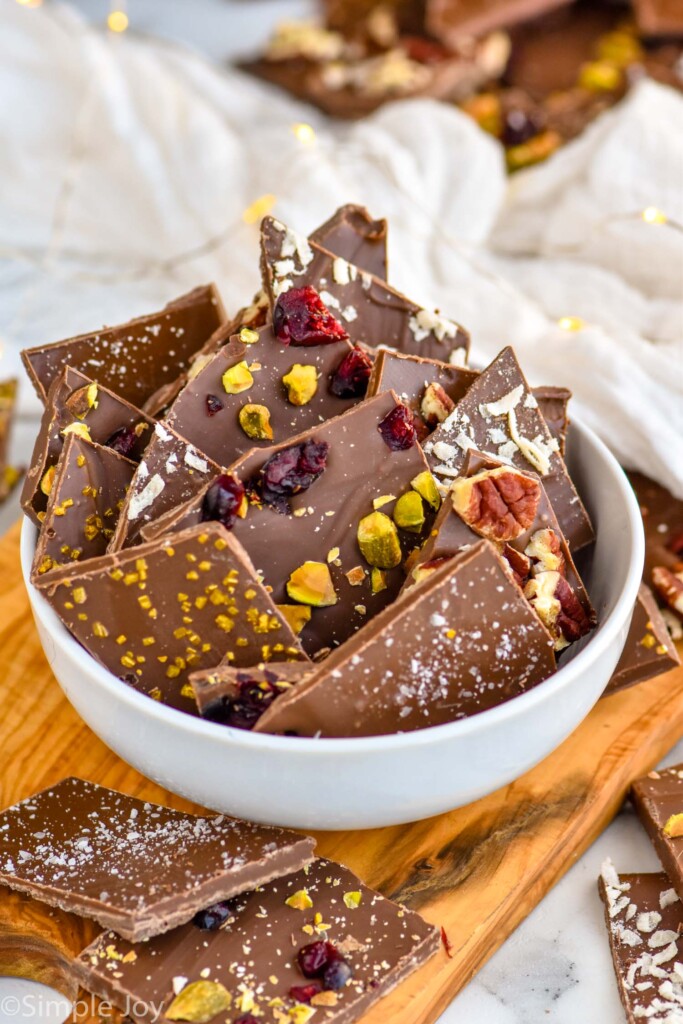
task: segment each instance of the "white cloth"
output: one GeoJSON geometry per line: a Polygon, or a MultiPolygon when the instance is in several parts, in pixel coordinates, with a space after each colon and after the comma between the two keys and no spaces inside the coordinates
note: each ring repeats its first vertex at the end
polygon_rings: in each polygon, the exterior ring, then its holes
{"type": "MultiPolygon", "coordinates": [[[[422,304],[437,306],[472,331],[474,359],[481,364],[512,342],[532,383],[566,384],[574,391],[573,411],[596,429],[623,462],[657,477],[683,498],[683,230],[644,223],[637,214],[651,205],[683,224],[683,99],[669,89],[645,81],[621,104],[543,166],[506,179],[500,147],[456,109],[428,101],[397,102],[357,125],[339,125],[242,74],[214,68],[196,56],[169,45],[105,34],[87,27],[71,9],[54,4],[34,11],[0,0],[0,334],[4,343],[0,377],[16,368],[20,348],[140,315],[198,283],[215,279],[231,312],[250,298],[258,285],[258,229],[243,222],[242,213],[259,195],[275,194],[277,215],[301,231],[310,230],[342,202],[359,201],[390,220],[391,281],[422,304]],[[317,130],[313,144],[299,142],[290,128],[304,120],[317,130]],[[589,326],[578,332],[561,331],[556,322],[564,316],[581,317],[589,326]]],[[[23,413],[36,415],[37,402],[25,386],[23,413]]]]}

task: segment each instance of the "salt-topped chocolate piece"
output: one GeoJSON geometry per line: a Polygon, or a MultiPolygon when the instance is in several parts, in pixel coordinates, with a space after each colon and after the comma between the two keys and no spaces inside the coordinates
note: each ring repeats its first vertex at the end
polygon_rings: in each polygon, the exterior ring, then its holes
{"type": "Polygon", "coordinates": [[[519,23],[532,20],[559,7],[570,4],[573,0],[483,0],[427,0],[425,28],[431,35],[457,50],[471,39],[499,29],[505,29],[519,23]]]}
{"type": "Polygon", "coordinates": [[[83,437],[99,444],[107,446],[138,463],[151,437],[155,421],[132,405],[78,371],[67,366],[51,386],[21,497],[21,504],[26,515],[37,524],[41,522],[47,507],[51,479],[68,432],[76,430],[83,437]]]}
{"type": "Polygon", "coordinates": [[[383,735],[416,730],[465,718],[500,704],[540,683],[555,671],[553,641],[509,575],[496,549],[488,541],[481,541],[450,560],[401,597],[338,650],[332,652],[313,674],[273,703],[257,723],[254,731],[328,737],[383,735]]]}
{"type": "Polygon", "coordinates": [[[676,1024],[681,1018],[683,979],[683,938],[680,933],[683,914],[680,900],[665,873],[619,874],[609,859],[603,866],[598,890],[605,906],[605,918],[618,988],[628,1024],[641,1024],[645,1020],[654,1024],[676,1024]]]}
{"type": "Polygon", "coordinates": [[[51,486],[45,518],[41,526],[32,568],[32,576],[45,574],[58,566],[77,561],[81,562],[105,554],[135,470],[135,464],[109,447],[99,445],[69,432],[55,470],[51,486]]]}
{"type": "Polygon", "coordinates": [[[242,668],[225,665],[191,674],[190,679],[201,717],[218,723],[249,730],[278,696],[287,692],[313,669],[311,662],[273,662],[242,668]]]}
{"type": "Polygon", "coordinates": [[[556,439],[551,436],[512,349],[507,346],[480,375],[447,419],[436,428],[424,447],[434,474],[446,484],[461,473],[467,452],[473,448],[509,463],[524,471],[534,470],[540,476],[568,544],[574,552],[591,542],[594,536],[590,520],[569,476],[556,439]]]}
{"type": "Polygon", "coordinates": [[[420,307],[390,287],[387,283],[312,242],[271,217],[265,217],[261,229],[261,260],[263,285],[269,296],[273,313],[278,297],[291,290],[311,286],[318,292],[324,304],[348,333],[352,342],[374,347],[382,344],[400,351],[465,364],[469,346],[469,335],[460,325],[436,313],[420,307]]]}
{"type": "Polygon", "coordinates": [[[649,836],[664,868],[679,896],[683,899],[683,764],[679,764],[651,772],[646,776],[635,781],[631,790],[631,797],[641,821],[649,836]]]}
{"type": "Polygon", "coordinates": [[[604,692],[604,696],[614,693],[667,672],[680,665],[680,660],[674,643],[650,588],[641,583],[624,649],[616,668],[604,692]]]}
{"type": "Polygon", "coordinates": [[[220,467],[169,427],[156,422],[153,433],[142,460],[137,467],[119,517],[114,535],[110,541],[109,550],[115,551],[139,542],[141,527],[171,509],[187,501],[220,472],[220,467]]]}
{"type": "Polygon", "coordinates": [[[299,869],[313,860],[314,840],[283,829],[257,825],[219,815],[200,817],[147,802],[72,776],[0,813],[0,882],[48,904],[93,919],[131,941],[145,940],[182,925],[209,903],[231,897],[299,869]]]}
{"type": "Polygon", "coordinates": [[[293,1024],[319,1020],[331,1024],[353,1024],[381,998],[439,950],[439,931],[419,916],[374,892],[343,866],[327,860],[316,860],[310,867],[231,900],[227,906],[197,917],[197,923],[133,946],[110,931],[98,937],[74,962],[75,973],[85,988],[128,1012],[136,1024],[165,1023],[181,1020],[207,1020],[271,1024],[293,1024]]]}
{"type": "Polygon", "coordinates": [[[53,571],[34,580],[70,632],[106,668],[138,690],[167,704],[197,715],[193,692],[188,682],[190,672],[215,666],[225,657],[231,664],[249,666],[263,661],[299,659],[301,650],[295,635],[261,583],[239,542],[221,524],[207,523],[160,540],[53,571]]]}
{"type": "Polygon", "coordinates": [[[339,369],[353,350],[346,340],[297,348],[282,344],[269,325],[254,331],[243,332],[242,337],[249,337],[249,344],[244,345],[235,339],[215,355],[183,389],[173,404],[165,420],[168,425],[220,465],[227,466],[253,447],[272,445],[344,412],[364,397],[365,387],[357,388],[358,393],[333,393],[339,369]]]}
{"type": "Polygon", "coordinates": [[[127,401],[154,415],[161,407],[156,395],[189,367],[192,359],[226,318],[222,303],[214,284],[197,288],[167,304],[161,311],[115,326],[43,346],[38,346],[22,351],[22,359],[39,398],[45,403],[51,385],[66,366],[70,366],[99,381],[127,401]]]}
{"type": "Polygon", "coordinates": [[[309,235],[309,240],[361,269],[383,280],[387,280],[387,237],[388,227],[386,219],[373,219],[365,207],[347,203],[341,207],[322,225],[309,235]]]}

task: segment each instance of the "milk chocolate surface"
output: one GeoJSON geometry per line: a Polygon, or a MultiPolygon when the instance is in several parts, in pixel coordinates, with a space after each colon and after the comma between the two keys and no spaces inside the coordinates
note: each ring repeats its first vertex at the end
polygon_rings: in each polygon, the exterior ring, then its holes
{"type": "Polygon", "coordinates": [[[629,472],[627,475],[634,490],[640,507],[645,533],[645,563],[643,577],[646,583],[651,584],[653,569],[657,566],[664,566],[675,572],[683,559],[683,501],[676,498],[665,488],[656,482],[637,472],[629,472]]]}
{"type": "Polygon", "coordinates": [[[258,719],[278,696],[291,690],[312,668],[312,663],[301,661],[297,662],[272,662],[238,669],[226,664],[192,674],[190,679],[200,715],[212,721],[240,728],[251,729],[258,719]]]}
{"type": "Polygon", "coordinates": [[[237,539],[217,523],[206,523],[170,537],[74,565],[56,569],[34,581],[71,633],[105,668],[138,690],[166,704],[197,715],[196,705],[188,679],[190,672],[217,665],[225,656],[234,665],[254,665],[261,661],[298,659],[300,650],[298,641],[256,576],[255,572],[237,539]]]}
{"type": "Polygon", "coordinates": [[[683,8],[679,0],[634,0],[634,7],[638,26],[644,35],[650,37],[670,37],[683,38],[683,8]]]}
{"type": "Polygon", "coordinates": [[[115,326],[24,351],[22,358],[39,398],[45,403],[51,385],[67,365],[99,381],[127,401],[153,414],[162,406],[155,395],[189,367],[192,357],[204,344],[225,319],[222,303],[214,285],[199,287],[171,302],[161,311],[115,326]]]}
{"type": "Polygon", "coordinates": [[[603,867],[598,889],[605,907],[605,918],[618,988],[628,1024],[642,1024],[643,1020],[657,1024],[673,1024],[680,1019],[681,1001],[680,961],[683,954],[683,940],[680,935],[683,918],[680,901],[665,873],[619,875],[609,860],[603,867]]]}
{"type": "Polygon", "coordinates": [[[631,797],[640,819],[650,838],[664,868],[679,896],[683,897],[683,816],[683,763],[653,772],[633,783],[631,797]]]}
{"type": "Polygon", "coordinates": [[[556,8],[572,2],[572,0],[427,0],[426,15],[426,27],[431,34],[449,45],[456,47],[469,37],[477,36],[499,29],[507,28],[517,23],[530,20],[556,8]]]}
{"type": "Polygon", "coordinates": [[[328,1024],[353,1024],[379,999],[434,954],[439,946],[439,931],[416,914],[398,906],[362,884],[348,869],[331,861],[317,860],[308,868],[234,899],[227,925],[215,931],[205,931],[190,923],[171,933],[134,946],[118,938],[113,932],[104,933],[76,960],[76,973],[85,988],[123,1008],[135,1005],[135,1024],[165,1024],[174,1018],[174,1011],[168,1012],[175,997],[199,981],[207,982],[215,994],[220,984],[230,997],[223,996],[223,1008],[230,1004],[229,1012],[216,1013],[215,1021],[237,1021],[244,1013],[257,1012],[263,1024],[290,1024],[294,1019],[288,1011],[298,1005],[314,1014],[296,1019],[322,1021],[328,1024]],[[327,995],[327,1001],[308,1006],[289,995],[290,989],[310,984],[296,963],[299,950],[320,938],[332,943],[343,955],[353,975],[343,988],[327,995]]]}
{"type": "Polygon", "coordinates": [[[31,574],[43,575],[56,567],[77,561],[81,562],[105,554],[135,470],[135,464],[110,448],[92,443],[73,433],[67,435],[51,486],[45,518],[41,526],[31,574]]]}
{"type": "Polygon", "coordinates": [[[351,204],[346,204],[338,209],[328,220],[310,235],[309,239],[313,242],[361,269],[383,280],[387,279],[388,266],[387,257],[387,237],[388,227],[386,219],[373,219],[365,207],[351,204]]]}
{"type": "Polygon", "coordinates": [[[406,352],[449,361],[451,357],[463,364],[466,360],[469,344],[469,335],[460,325],[437,314],[421,308],[393,289],[385,282],[309,241],[272,217],[265,217],[261,229],[261,259],[263,283],[273,307],[281,292],[311,284],[317,290],[326,306],[348,332],[352,342],[374,347],[381,344],[406,352]]]}
{"type": "Polygon", "coordinates": [[[219,815],[200,817],[152,804],[72,776],[0,813],[0,882],[44,902],[95,920],[131,941],[143,940],[183,924],[208,903],[236,895],[311,863],[315,841],[283,829],[261,826],[219,815]]]}
{"type": "Polygon", "coordinates": [[[680,659],[673,641],[651,590],[645,584],[641,583],[624,649],[616,668],[605,691],[605,696],[649,679],[671,670],[680,664],[680,659]]]}
{"type": "Polygon", "coordinates": [[[258,340],[243,346],[235,339],[218,353],[186,386],[172,405],[165,422],[219,465],[227,466],[252,448],[271,445],[342,413],[361,398],[339,398],[330,391],[331,378],[352,347],[345,341],[299,348],[282,345],[269,325],[258,330],[258,340]],[[239,412],[248,404],[262,406],[267,411],[272,438],[260,440],[248,436],[239,421],[239,412]],[[223,381],[227,371],[245,364],[252,382],[237,393],[227,393],[223,381]],[[317,379],[315,393],[300,405],[295,402],[307,397],[289,376],[314,372],[317,379]],[[292,392],[283,379],[290,380],[292,392]]]}
{"type": "Polygon", "coordinates": [[[590,520],[569,476],[556,439],[551,436],[512,349],[504,349],[480,375],[448,418],[438,426],[424,446],[433,472],[446,483],[461,472],[467,451],[473,448],[512,464],[523,471],[532,470],[539,473],[564,535],[571,549],[575,551],[591,542],[594,536],[590,520]]]}
{"type": "Polygon", "coordinates": [[[340,649],[333,652],[310,677],[276,700],[255,726],[255,731],[329,737],[367,736],[411,731],[464,718],[497,705],[535,686],[556,670],[552,640],[527,603],[520,589],[509,577],[494,546],[482,541],[453,558],[379,615],[340,649]]]}
{"type": "Polygon", "coordinates": [[[67,366],[51,386],[21,497],[22,509],[34,523],[39,524],[47,507],[47,487],[41,489],[41,482],[47,472],[55,467],[64,444],[65,436],[62,432],[76,424],[83,424],[91,441],[101,444],[114,443],[118,431],[125,435],[125,453],[134,461],[138,462],[152,435],[154,420],[140,410],[78,371],[67,366]]]}

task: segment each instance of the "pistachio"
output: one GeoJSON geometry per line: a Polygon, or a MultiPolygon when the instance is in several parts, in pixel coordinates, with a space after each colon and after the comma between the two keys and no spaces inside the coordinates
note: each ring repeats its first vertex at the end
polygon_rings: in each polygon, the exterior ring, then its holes
{"type": "Polygon", "coordinates": [[[225,371],[222,377],[222,382],[225,392],[229,394],[239,394],[251,388],[254,382],[254,378],[247,365],[246,361],[243,360],[229,368],[225,371]]]}
{"type": "Polygon", "coordinates": [[[411,480],[411,486],[433,509],[438,510],[441,504],[441,498],[438,491],[434,477],[430,471],[426,470],[421,473],[411,480]]]}
{"type": "Polygon", "coordinates": [[[338,599],[327,564],[319,562],[308,561],[292,572],[287,583],[286,588],[289,597],[298,602],[315,607],[325,607],[335,605],[338,599]]]}
{"type": "Polygon", "coordinates": [[[317,391],[318,381],[316,367],[311,364],[294,364],[288,373],[282,377],[283,383],[287,389],[289,402],[296,406],[306,405],[313,398],[317,391]]]}
{"type": "Polygon", "coordinates": [[[622,72],[613,62],[601,60],[583,64],[580,70],[579,83],[585,89],[596,92],[619,90],[623,80],[622,72]]]}
{"type": "Polygon", "coordinates": [[[396,526],[392,520],[384,513],[376,511],[361,519],[357,532],[357,540],[363,556],[369,565],[382,569],[390,569],[400,565],[402,554],[396,526]]]}
{"type": "Polygon", "coordinates": [[[184,1021],[193,1024],[207,1024],[211,1021],[220,1013],[230,1008],[232,997],[225,987],[220,983],[207,980],[200,980],[191,983],[184,987],[164,1012],[165,1017],[172,1021],[184,1021]]]}
{"type": "Polygon", "coordinates": [[[371,571],[371,591],[373,595],[387,589],[387,584],[385,575],[383,571],[377,567],[373,567],[371,571]]]}
{"type": "Polygon", "coordinates": [[[255,440],[273,440],[273,431],[270,422],[270,413],[266,406],[255,404],[247,404],[241,408],[238,417],[241,428],[248,437],[255,440]]]}
{"type": "Polygon", "coordinates": [[[360,906],[362,899],[362,893],[359,891],[351,891],[344,893],[343,898],[345,906],[349,909],[356,909],[360,906]]]}
{"type": "Polygon", "coordinates": [[[303,910],[313,908],[313,902],[305,888],[297,891],[285,900],[285,904],[290,907],[297,910],[303,910]]]}
{"type": "Polygon", "coordinates": [[[259,335],[257,331],[243,325],[239,332],[239,338],[242,343],[248,345],[253,344],[259,341],[259,335]]]}
{"type": "Polygon", "coordinates": [[[63,429],[61,433],[65,436],[70,434],[74,434],[88,441],[91,441],[91,437],[89,429],[86,424],[79,422],[73,422],[63,429]]]}
{"type": "Polygon", "coordinates": [[[412,490],[405,493],[397,500],[393,513],[394,521],[398,527],[410,532],[419,533],[424,525],[425,517],[422,499],[416,491],[412,490]]]}
{"type": "Polygon", "coordinates": [[[309,606],[305,605],[300,605],[278,604],[278,609],[281,613],[293,632],[298,635],[310,620],[311,616],[311,610],[309,606]]]}
{"type": "Polygon", "coordinates": [[[671,838],[677,838],[683,836],[683,813],[678,813],[670,816],[663,827],[663,831],[665,835],[671,838]]]}
{"type": "Polygon", "coordinates": [[[49,496],[53,486],[56,470],[56,466],[51,466],[44,474],[40,482],[40,490],[44,495],[49,496]]]}

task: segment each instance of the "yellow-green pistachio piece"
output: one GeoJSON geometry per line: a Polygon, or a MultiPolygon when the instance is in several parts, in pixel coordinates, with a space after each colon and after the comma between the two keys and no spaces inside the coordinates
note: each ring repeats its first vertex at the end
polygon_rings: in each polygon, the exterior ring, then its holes
{"type": "Polygon", "coordinates": [[[438,510],[441,504],[441,498],[438,491],[434,477],[430,471],[425,470],[411,480],[411,486],[433,509],[438,510]]]}
{"type": "Polygon", "coordinates": [[[238,417],[240,425],[245,434],[251,439],[258,440],[273,440],[273,431],[270,422],[270,413],[266,406],[255,404],[247,404],[241,408],[238,417]]]}
{"type": "Polygon", "coordinates": [[[189,1022],[193,1024],[207,1024],[211,1021],[220,1013],[229,1009],[232,1002],[232,997],[225,987],[218,982],[207,980],[198,980],[189,984],[184,987],[164,1012],[164,1016],[169,1020],[189,1022]]]}
{"type": "Polygon", "coordinates": [[[328,565],[322,562],[308,561],[292,572],[287,583],[286,588],[289,597],[293,600],[303,604],[315,607],[325,607],[335,605],[338,601],[328,565]]]}
{"type": "Polygon", "coordinates": [[[287,390],[289,402],[296,406],[306,405],[315,396],[318,386],[317,368],[311,364],[294,364],[288,373],[281,378],[287,390]]]}
{"type": "Polygon", "coordinates": [[[228,368],[222,376],[222,382],[225,392],[229,394],[239,394],[251,388],[254,382],[254,378],[247,365],[244,360],[228,368]]]}
{"type": "Polygon", "coordinates": [[[399,565],[402,557],[401,547],[395,523],[385,514],[377,510],[360,520],[357,532],[357,539],[362,554],[369,565],[382,569],[390,569],[399,565]]]}
{"type": "Polygon", "coordinates": [[[421,496],[414,489],[400,496],[394,508],[393,517],[395,522],[398,527],[410,532],[419,533],[424,525],[425,519],[424,508],[421,496]]]}

